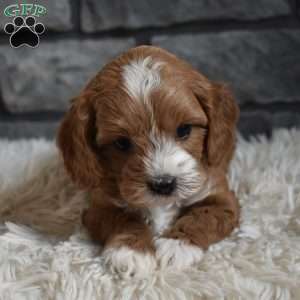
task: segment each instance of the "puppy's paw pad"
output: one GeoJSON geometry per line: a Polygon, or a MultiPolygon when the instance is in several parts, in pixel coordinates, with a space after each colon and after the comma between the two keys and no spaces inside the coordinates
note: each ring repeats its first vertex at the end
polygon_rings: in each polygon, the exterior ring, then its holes
{"type": "Polygon", "coordinates": [[[153,273],[156,268],[156,262],[155,258],[152,254],[148,253],[144,253],[136,251],[125,246],[118,248],[107,248],[103,253],[103,257],[106,268],[114,275],[119,278],[125,279],[136,278],[144,278],[153,273]]]}
{"type": "Polygon", "coordinates": [[[180,240],[164,238],[159,238],[155,241],[156,251],[156,256],[158,260],[161,267],[164,268],[173,267],[179,269],[184,269],[192,266],[202,260],[204,253],[202,249],[196,246],[188,244],[184,241],[180,240]]]}

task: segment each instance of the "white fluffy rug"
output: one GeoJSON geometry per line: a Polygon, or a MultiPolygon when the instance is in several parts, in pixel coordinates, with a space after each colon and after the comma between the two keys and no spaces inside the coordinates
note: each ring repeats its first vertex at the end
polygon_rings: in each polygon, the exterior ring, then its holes
{"type": "Polygon", "coordinates": [[[151,277],[143,280],[119,281],[111,277],[105,270],[102,264],[100,248],[91,243],[79,225],[80,212],[86,204],[86,195],[75,189],[65,174],[53,143],[40,140],[9,142],[4,140],[0,141],[0,300],[35,299],[89,300],[94,299],[126,299],[130,300],[141,299],[252,299],[300,299],[300,131],[290,131],[282,130],[275,132],[271,141],[261,138],[247,142],[240,139],[229,177],[232,187],[237,193],[242,206],[241,228],[226,240],[211,247],[200,264],[185,272],[157,270],[151,277]]]}

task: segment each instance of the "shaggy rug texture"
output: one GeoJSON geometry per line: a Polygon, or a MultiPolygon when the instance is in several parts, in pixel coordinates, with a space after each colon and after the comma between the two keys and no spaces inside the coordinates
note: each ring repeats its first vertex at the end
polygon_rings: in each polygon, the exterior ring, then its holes
{"type": "Polygon", "coordinates": [[[85,232],[80,225],[80,213],[87,204],[86,194],[76,189],[70,181],[64,171],[54,143],[42,140],[12,141],[0,140],[0,300],[33,299],[61,299],[65,300],[116,299],[180,299],[300,299],[300,131],[279,130],[275,132],[271,140],[261,137],[248,142],[240,138],[235,156],[228,176],[233,190],[237,193],[242,207],[241,226],[227,239],[211,247],[206,253],[201,263],[186,271],[166,270],[158,270],[146,279],[121,280],[111,276],[105,269],[101,256],[101,249],[91,243],[85,232]]]}

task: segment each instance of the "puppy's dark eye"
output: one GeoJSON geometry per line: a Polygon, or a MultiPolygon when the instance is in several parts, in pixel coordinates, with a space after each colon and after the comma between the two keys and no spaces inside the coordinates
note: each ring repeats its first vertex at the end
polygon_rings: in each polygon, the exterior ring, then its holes
{"type": "Polygon", "coordinates": [[[176,133],[178,138],[183,139],[184,139],[188,138],[191,132],[192,128],[192,126],[188,124],[184,124],[180,125],[177,129],[176,133]]]}
{"type": "Polygon", "coordinates": [[[118,138],[115,142],[114,140],[114,145],[117,149],[122,151],[125,152],[131,149],[132,145],[131,141],[130,140],[130,139],[122,137],[123,138],[118,138]]]}

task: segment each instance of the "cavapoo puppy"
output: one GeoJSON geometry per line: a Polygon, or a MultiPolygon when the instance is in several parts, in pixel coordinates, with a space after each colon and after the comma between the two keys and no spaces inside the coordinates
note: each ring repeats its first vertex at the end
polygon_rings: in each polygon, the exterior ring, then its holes
{"type": "Polygon", "coordinates": [[[115,272],[124,276],[142,275],[156,268],[157,264],[163,267],[185,268],[201,260],[204,249],[228,236],[239,223],[239,207],[238,200],[228,186],[226,174],[235,146],[235,129],[239,113],[238,108],[230,93],[224,85],[210,81],[185,62],[163,49],[149,46],[141,46],[130,50],[106,65],[88,84],[78,97],[72,100],[72,105],[61,125],[58,136],[58,145],[62,153],[66,169],[75,183],[90,193],[91,197],[90,207],[83,215],[83,223],[94,240],[101,243],[104,247],[103,257],[108,266],[115,272]]]}

